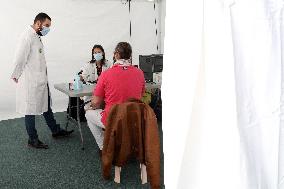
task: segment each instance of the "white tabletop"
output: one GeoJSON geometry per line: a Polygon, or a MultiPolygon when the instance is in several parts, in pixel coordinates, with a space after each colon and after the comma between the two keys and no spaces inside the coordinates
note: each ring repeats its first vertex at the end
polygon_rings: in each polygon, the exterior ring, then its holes
{"type": "MultiPolygon", "coordinates": [[[[80,90],[70,90],[69,88],[69,84],[67,83],[59,83],[61,84],[56,84],[55,83],[54,88],[62,92],[70,97],[79,97],[88,96],[92,96],[93,91],[96,85],[97,84],[91,85],[83,85],[83,88],[80,90]]],[[[161,88],[161,84],[151,83],[146,83],[145,85],[146,89],[152,89],[161,88]]]]}
{"type": "Polygon", "coordinates": [[[88,96],[92,96],[92,93],[95,86],[95,84],[93,85],[83,85],[83,88],[80,90],[70,90],[69,88],[69,84],[67,83],[59,83],[61,84],[56,84],[55,83],[54,88],[64,93],[70,97],[79,97],[88,96]]]}

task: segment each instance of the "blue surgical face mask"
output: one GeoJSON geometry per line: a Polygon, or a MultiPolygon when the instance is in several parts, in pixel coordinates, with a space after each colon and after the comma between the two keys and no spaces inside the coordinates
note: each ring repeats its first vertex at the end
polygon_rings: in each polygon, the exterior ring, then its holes
{"type": "Polygon", "coordinates": [[[102,53],[98,53],[94,54],[94,59],[97,61],[99,61],[103,59],[103,57],[102,53]]]}
{"type": "Polygon", "coordinates": [[[43,35],[41,36],[45,36],[50,30],[50,28],[49,27],[43,26],[41,31],[39,32],[43,35]]]}

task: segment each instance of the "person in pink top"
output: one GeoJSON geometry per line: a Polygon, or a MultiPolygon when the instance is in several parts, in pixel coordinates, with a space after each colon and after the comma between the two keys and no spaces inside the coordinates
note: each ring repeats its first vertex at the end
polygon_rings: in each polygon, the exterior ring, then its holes
{"type": "Polygon", "coordinates": [[[102,128],[104,128],[107,124],[107,117],[110,110],[113,105],[125,102],[130,98],[141,99],[145,89],[145,81],[143,71],[136,67],[132,66],[131,59],[132,53],[132,49],[129,43],[125,42],[121,42],[117,44],[114,53],[115,64],[109,69],[101,73],[100,77],[98,78],[98,82],[94,90],[91,105],[92,109],[86,111],[86,117],[88,125],[91,131],[94,136],[100,150],[102,150],[103,146],[103,142],[104,136],[102,128]],[[103,110],[101,107],[104,101],[105,107],[103,110]]]}

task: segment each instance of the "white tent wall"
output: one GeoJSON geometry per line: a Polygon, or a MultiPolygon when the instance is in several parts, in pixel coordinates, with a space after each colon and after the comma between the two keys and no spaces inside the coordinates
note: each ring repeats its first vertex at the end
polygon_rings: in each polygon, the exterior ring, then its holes
{"type": "Polygon", "coordinates": [[[52,25],[50,33],[46,36],[42,37],[45,48],[50,88],[53,100],[53,111],[62,111],[66,110],[67,104],[67,97],[53,88],[54,83],[67,82],[71,82],[76,74],[84,63],[90,60],[91,54],[91,49],[94,44],[102,44],[106,52],[106,58],[112,62],[112,54],[116,44],[121,41],[126,41],[130,42],[133,48],[133,64],[139,64],[139,54],[144,54],[163,53],[162,46],[157,52],[156,45],[161,46],[164,34],[163,30],[165,11],[161,10],[165,1],[156,2],[157,6],[154,11],[154,2],[140,1],[131,0],[131,11],[129,14],[128,4],[123,3],[119,0],[115,1],[87,0],[51,0],[47,1],[43,0],[7,0],[1,1],[0,12],[0,48],[1,52],[0,57],[0,66],[1,74],[0,85],[3,90],[0,93],[0,120],[8,119],[23,116],[15,113],[15,85],[10,78],[10,76],[14,67],[13,62],[14,51],[16,47],[18,37],[22,31],[32,23],[36,14],[40,12],[45,12],[51,16],[52,20],[52,25]],[[132,23],[132,36],[130,36],[130,19],[132,23]],[[158,36],[154,33],[158,27],[158,36]],[[157,26],[154,22],[157,17],[157,26]]]}

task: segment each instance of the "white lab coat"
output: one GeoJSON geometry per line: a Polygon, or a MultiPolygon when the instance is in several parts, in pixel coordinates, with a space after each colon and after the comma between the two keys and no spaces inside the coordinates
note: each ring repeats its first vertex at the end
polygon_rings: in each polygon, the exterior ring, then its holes
{"type": "MultiPolygon", "coordinates": [[[[84,81],[89,82],[93,82],[97,80],[98,78],[96,66],[96,63],[90,63],[88,62],[81,68],[82,72],[81,76],[83,77],[84,81]]],[[[105,64],[102,67],[102,72],[108,69],[112,66],[110,62],[107,60],[105,60],[105,64]]],[[[92,96],[84,96],[83,101],[84,99],[84,102],[90,101],[92,98],[92,96]]],[[[85,110],[90,108],[91,103],[89,103],[84,106],[85,110]]]]}
{"type": "MultiPolygon", "coordinates": [[[[81,68],[82,72],[81,76],[83,77],[84,81],[89,82],[89,81],[93,82],[98,79],[97,71],[96,67],[96,63],[88,63],[90,62],[87,63],[81,68]]],[[[111,67],[111,63],[110,62],[106,60],[104,65],[102,67],[102,72],[106,70],[111,67]]]]}
{"type": "Polygon", "coordinates": [[[48,90],[47,86],[48,82],[46,62],[44,54],[43,44],[42,43],[40,37],[30,25],[23,33],[20,38],[16,52],[14,61],[15,67],[13,72],[10,78],[16,78],[19,80],[17,84],[16,97],[16,112],[26,115],[39,115],[48,110],[48,90]]]}

